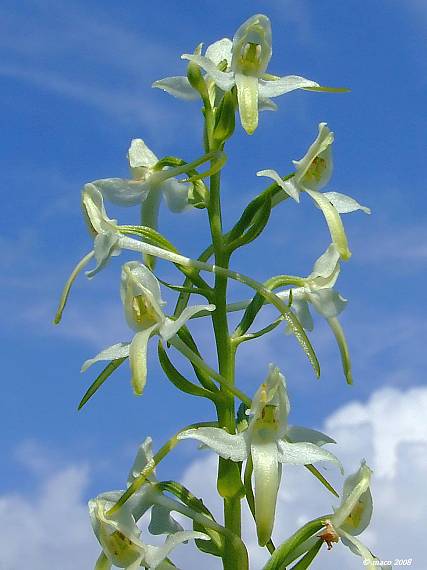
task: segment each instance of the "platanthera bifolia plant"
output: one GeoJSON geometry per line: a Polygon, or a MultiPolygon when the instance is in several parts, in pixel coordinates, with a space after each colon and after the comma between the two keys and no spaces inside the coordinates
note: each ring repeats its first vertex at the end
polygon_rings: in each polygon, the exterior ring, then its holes
{"type": "MultiPolygon", "coordinates": [[[[235,360],[241,344],[253,342],[281,326],[296,339],[295,347],[305,353],[316,377],[321,374],[318,360],[307,333],[313,329],[312,309],[326,320],[339,347],[344,377],[349,385],[352,381],[351,364],[346,340],[338,318],[347,303],[335,288],[341,266],[351,255],[341,215],[359,210],[371,212],[348,195],[325,190],[331,177],[334,135],[325,122],[320,124],[302,159],[293,161],[293,170],[262,170],[255,174],[268,179],[266,188],[249,202],[232,228],[223,228],[221,204],[221,174],[227,163],[226,144],[235,131],[236,113],[248,136],[256,132],[261,111],[277,109],[273,99],[295,90],[336,93],[347,89],[320,86],[317,82],[300,76],[275,76],[267,69],[272,53],[272,36],[269,18],[258,13],[242,24],[232,39],[222,38],[206,48],[199,44],[193,53],[180,56],[188,62],[186,75],[157,80],[153,86],[183,100],[199,100],[204,123],[202,154],[189,162],[173,155],[158,158],[139,137],[131,141],[128,153],[130,178],[107,178],[86,183],[82,193],[82,209],[94,248],[79,261],[66,284],[54,322],[59,323],[73,283],[84,267],[92,265],[85,275],[92,278],[125,249],[136,258],[120,267],[120,293],[124,314],[132,334],[83,363],[82,371],[104,360],[107,364],[89,387],[79,406],[84,407],[120,365],[127,369],[134,394],[141,397],[150,374],[147,347],[157,341],[158,357],[164,376],[196,403],[200,397],[212,402],[212,419],[183,427],[157,451],[152,450],[152,438],[147,434],[139,447],[124,490],[102,493],[89,502],[90,520],[102,550],[94,569],[127,568],[172,569],[174,547],[197,548],[207,556],[214,556],[225,570],[246,570],[251,567],[247,548],[241,537],[243,501],[247,502],[260,545],[269,554],[263,570],[308,569],[323,545],[329,549],[339,541],[357,555],[365,568],[379,568],[379,561],[357,537],[368,525],[373,511],[370,489],[371,470],[363,460],[359,470],[346,478],[336,508],[311,520],[275,546],[271,540],[283,464],[299,465],[310,472],[327,493],[339,496],[316,465],[323,461],[342,471],[340,460],[328,449],[335,441],[319,431],[289,424],[290,405],[285,377],[276,365],[266,363],[266,373],[254,395],[246,394],[244,378],[235,377],[235,360]],[[274,275],[262,283],[231,268],[231,258],[238,249],[247,247],[267,229],[270,215],[290,199],[302,204],[312,199],[325,219],[332,242],[315,262],[308,276],[274,275]],[[217,491],[223,501],[224,519],[217,521],[201,499],[177,481],[156,479],[156,467],[184,439],[194,439],[218,455],[217,491]],[[211,241],[195,260],[181,253],[158,228],[158,213],[162,198],[174,213],[196,207],[209,224],[211,241]],[[212,320],[218,364],[215,368],[205,361],[190,330],[193,319],[212,320]],[[141,225],[127,225],[107,216],[105,202],[141,210],[141,225]],[[155,276],[157,258],[172,264],[184,279],[179,286],[155,276]],[[227,287],[230,280],[239,282],[248,289],[248,298],[228,304],[227,287]],[[258,330],[252,325],[266,307],[276,312],[271,323],[258,330]],[[177,353],[190,362],[191,377],[178,369],[171,359],[177,353]],[[167,309],[162,298],[162,286],[176,293],[176,307],[167,309]],[[160,546],[145,543],[147,533],[164,536],[160,546]],[[184,530],[174,513],[187,520],[190,530],[184,530]],[[230,313],[242,316],[232,331],[230,313]],[[142,535],[142,517],[150,523],[142,535]],[[192,297],[205,301],[194,305],[192,297]]],[[[330,568],[335,568],[333,556],[336,546],[330,554],[330,568]]]]}

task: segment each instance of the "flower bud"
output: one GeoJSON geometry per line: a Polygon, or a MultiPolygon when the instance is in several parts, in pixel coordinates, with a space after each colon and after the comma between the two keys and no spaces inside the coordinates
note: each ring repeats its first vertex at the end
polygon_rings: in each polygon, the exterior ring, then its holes
{"type": "Polygon", "coordinates": [[[219,146],[232,136],[235,128],[235,96],[232,91],[228,91],[224,95],[217,111],[216,116],[216,121],[213,134],[214,140],[219,146]]]}

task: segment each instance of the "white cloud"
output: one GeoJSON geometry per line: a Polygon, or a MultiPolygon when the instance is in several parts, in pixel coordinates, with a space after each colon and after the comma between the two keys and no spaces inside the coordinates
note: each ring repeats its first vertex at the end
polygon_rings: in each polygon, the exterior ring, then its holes
{"type": "MultiPolygon", "coordinates": [[[[412,568],[420,568],[423,561],[422,549],[427,497],[424,491],[427,474],[427,429],[424,419],[427,414],[427,388],[415,388],[405,391],[386,388],[375,392],[366,403],[352,402],[336,411],[325,420],[323,430],[339,442],[336,452],[342,459],[348,473],[356,469],[363,456],[375,470],[373,485],[374,503],[374,519],[362,539],[382,559],[413,558],[412,568]]],[[[0,495],[0,570],[15,570],[19,568],[73,570],[91,568],[99,550],[90,528],[84,497],[89,477],[87,465],[64,465],[63,461],[46,452],[35,442],[26,442],[16,450],[15,456],[37,482],[29,494],[16,492],[0,495]]],[[[308,472],[301,468],[288,466],[284,472],[279,498],[274,539],[278,543],[309,519],[330,512],[336,501],[308,472]]],[[[221,506],[213,491],[216,487],[216,457],[211,454],[193,462],[183,474],[182,482],[197,495],[201,496],[217,517],[221,519],[221,506]]],[[[362,567],[361,561],[339,543],[331,552],[323,551],[311,568],[315,570],[334,569],[356,570],[362,567]]],[[[206,570],[221,569],[220,561],[197,552],[192,545],[177,550],[173,558],[183,570],[193,570],[202,567],[206,570]]],[[[251,570],[260,570],[266,557],[264,550],[257,547],[250,516],[246,511],[245,539],[251,554],[251,570]]],[[[338,489],[341,484],[338,474],[328,469],[327,476],[338,489]]]]}
{"type": "Polygon", "coordinates": [[[71,466],[50,473],[40,484],[35,486],[29,495],[24,495],[17,492],[0,496],[0,570],[16,570],[24,568],[35,570],[58,569],[65,570],[88,569],[92,567],[99,553],[99,548],[91,532],[86,506],[83,500],[83,494],[88,483],[88,469],[83,466],[71,466]]]}
{"type": "MultiPolygon", "coordinates": [[[[323,430],[338,441],[337,453],[343,461],[347,473],[356,470],[361,458],[365,457],[374,470],[373,491],[375,505],[372,523],[361,539],[377,554],[387,561],[396,558],[413,558],[412,568],[421,568],[423,563],[423,534],[427,509],[427,497],[424,490],[427,473],[427,428],[425,421],[427,410],[427,388],[419,388],[403,391],[387,388],[376,391],[366,403],[353,402],[339,409],[325,420],[323,430]]],[[[331,506],[336,504],[333,498],[321,488],[315,479],[303,469],[287,467],[284,473],[279,499],[274,539],[278,543],[294,531],[297,526],[312,518],[331,511],[331,506]]],[[[203,497],[207,505],[220,517],[220,506],[212,491],[215,487],[216,469],[216,458],[211,455],[195,462],[184,472],[183,481],[195,494],[203,497]]],[[[311,568],[320,570],[324,568],[354,570],[363,567],[360,559],[350,554],[340,543],[331,552],[323,551],[311,568]]],[[[216,560],[209,559],[187,549],[175,557],[185,569],[196,568],[203,562],[203,570],[214,570],[221,567],[216,560]]],[[[245,530],[247,542],[251,552],[254,570],[259,570],[265,558],[264,552],[257,547],[252,524],[247,524],[245,530]]],[[[339,478],[329,469],[327,476],[340,489],[339,478]]]]}

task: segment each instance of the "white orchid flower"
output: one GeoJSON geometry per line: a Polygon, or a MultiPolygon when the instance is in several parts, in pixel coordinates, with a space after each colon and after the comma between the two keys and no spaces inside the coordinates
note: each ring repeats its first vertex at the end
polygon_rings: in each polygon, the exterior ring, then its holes
{"type": "Polygon", "coordinates": [[[137,332],[130,343],[119,343],[107,348],[83,364],[82,371],[86,370],[94,363],[105,360],[113,360],[129,356],[131,372],[131,382],[136,395],[142,395],[146,383],[147,371],[147,348],[150,337],[156,334],[166,341],[172,338],[185,323],[194,315],[202,311],[211,311],[215,310],[215,305],[197,305],[185,308],[175,321],[164,314],[162,308],[165,304],[161,297],[160,285],[153,273],[140,262],[133,261],[123,264],[121,279],[121,297],[127,321],[130,327],[137,332]]]}
{"type": "MultiPolygon", "coordinates": [[[[292,289],[292,308],[295,312],[299,321],[304,329],[311,331],[313,328],[313,320],[309,308],[309,303],[314,307],[316,311],[326,319],[330,319],[339,315],[346,306],[347,301],[333,288],[340,272],[340,256],[334,244],[331,244],[323,254],[316,260],[311,274],[303,280],[305,285],[292,289]]],[[[284,300],[289,300],[290,291],[284,291],[276,294],[284,300]]]]}
{"type": "MultiPolygon", "coordinates": [[[[202,68],[221,90],[227,91],[236,86],[240,114],[242,125],[248,134],[252,134],[258,126],[259,99],[267,100],[297,89],[305,88],[320,87],[318,83],[299,76],[289,76],[278,78],[267,75],[265,73],[272,54],[272,38],[270,21],[266,15],[258,14],[250,18],[240,26],[233,39],[231,46],[232,55],[229,70],[221,71],[212,59],[212,52],[203,56],[195,54],[183,54],[182,58],[193,62],[202,68]]],[[[227,49],[230,44],[222,40],[227,49]]]]}
{"type": "Polygon", "coordinates": [[[129,570],[138,570],[141,566],[151,569],[166,570],[174,567],[166,559],[172,550],[178,545],[192,539],[210,540],[207,535],[199,532],[189,531],[181,531],[168,535],[165,542],[162,546],[153,546],[145,543],[140,539],[141,531],[137,525],[129,507],[124,505],[112,516],[107,516],[107,512],[114,506],[115,502],[101,496],[89,501],[89,511],[94,532],[102,547],[103,551],[96,564],[95,570],[110,570],[112,565],[129,570]]]}
{"type": "Polygon", "coordinates": [[[355,538],[365,530],[369,524],[372,515],[373,507],[372,497],[370,489],[370,483],[372,471],[363,460],[358,471],[347,478],[344,483],[341,502],[340,506],[335,510],[334,514],[329,520],[325,521],[326,525],[326,531],[320,535],[328,544],[328,548],[331,548],[333,542],[338,542],[340,537],[343,543],[354,553],[362,557],[364,567],[373,570],[380,567],[385,569],[387,567],[378,565],[378,559],[372,554],[368,548],[355,538]]]}
{"type": "Polygon", "coordinates": [[[255,514],[259,544],[264,546],[270,538],[273,527],[277,496],[281,475],[281,464],[285,463],[297,465],[310,464],[319,461],[331,461],[342,467],[337,458],[331,453],[320,446],[335,441],[319,432],[301,427],[292,427],[288,425],[288,416],[290,409],[285,379],[276,366],[271,365],[268,377],[255,394],[249,413],[248,429],[240,433],[230,434],[221,428],[205,427],[189,429],[180,433],[177,439],[196,439],[213,450],[221,457],[237,462],[252,458],[255,484],[255,514]]]}
{"type": "MultiPolygon", "coordinates": [[[[175,76],[165,78],[154,82],[152,86],[161,89],[175,97],[185,100],[198,100],[200,96],[198,91],[192,87],[186,76],[175,76]]],[[[232,54],[233,42],[228,38],[222,38],[207,47],[204,57],[212,63],[218,70],[223,71],[230,72],[231,68],[233,53],[232,54]]],[[[205,79],[210,101],[212,107],[216,107],[224,91],[216,84],[209,74],[206,74],[205,79]]],[[[277,110],[277,106],[270,98],[258,95],[258,111],[268,110],[273,111],[277,110]]],[[[195,55],[200,55],[202,45],[196,51],[195,55]]]]}
{"type": "Polygon", "coordinates": [[[156,229],[161,198],[163,196],[172,212],[181,212],[190,207],[188,203],[188,192],[191,184],[178,181],[175,177],[183,172],[182,167],[172,168],[156,171],[155,166],[158,162],[156,155],[150,150],[142,139],[133,139],[127,153],[132,179],[111,178],[96,180],[91,183],[101,191],[102,195],[114,203],[123,206],[131,206],[142,203],[142,224],[156,229]]]}
{"type": "Polygon", "coordinates": [[[346,261],[351,256],[344,228],[339,214],[352,212],[360,210],[368,214],[371,212],[369,208],[360,204],[354,199],[344,194],[336,192],[319,192],[330,180],[332,173],[333,166],[331,146],[334,140],[334,135],[325,123],[320,123],[318,136],[301,160],[293,162],[296,168],[294,176],[284,181],[275,170],[264,170],[257,172],[257,176],[265,176],[272,179],[291,197],[299,203],[300,192],[306,192],[323,212],[333,241],[342,258],[346,261]]]}

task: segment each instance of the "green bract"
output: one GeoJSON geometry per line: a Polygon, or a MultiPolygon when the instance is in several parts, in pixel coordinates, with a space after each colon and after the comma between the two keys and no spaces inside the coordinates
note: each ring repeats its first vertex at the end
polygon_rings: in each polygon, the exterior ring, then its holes
{"type": "Polygon", "coordinates": [[[237,462],[243,461],[251,457],[253,464],[255,487],[255,514],[259,544],[264,545],[269,541],[273,527],[277,496],[281,475],[281,464],[305,465],[320,461],[332,461],[341,467],[340,463],[334,455],[320,446],[326,443],[336,443],[331,438],[319,432],[301,427],[288,425],[288,416],[290,408],[285,379],[276,366],[270,365],[269,374],[254,396],[251,407],[248,412],[249,420],[247,430],[236,434],[230,434],[221,428],[205,427],[187,430],[178,434],[178,439],[196,439],[216,452],[221,457],[237,462]]]}

